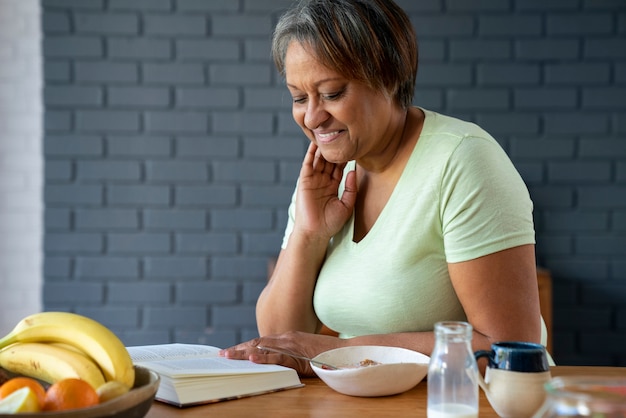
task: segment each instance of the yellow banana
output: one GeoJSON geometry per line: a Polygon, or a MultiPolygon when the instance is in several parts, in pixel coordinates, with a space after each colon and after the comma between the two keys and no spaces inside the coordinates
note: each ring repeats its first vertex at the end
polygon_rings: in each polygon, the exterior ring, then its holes
{"type": "Polygon", "coordinates": [[[87,356],[82,350],[77,347],[73,345],[61,342],[46,342],[49,344],[64,348],[68,350],[71,350],[84,355],[87,356]]]}
{"type": "Polygon", "coordinates": [[[120,339],[110,330],[100,323],[90,318],[78,314],[66,312],[41,312],[29,316],[21,320],[9,334],[0,339],[0,349],[18,342],[57,342],[72,345],[86,354],[98,365],[107,381],[115,380],[133,388],[135,376],[134,366],[126,348],[120,339]]]}
{"type": "Polygon", "coordinates": [[[55,345],[43,343],[16,343],[0,350],[0,366],[11,372],[39,379],[51,383],[67,378],[78,378],[84,380],[96,389],[105,383],[105,379],[100,369],[94,361],[82,354],[55,345]]]}

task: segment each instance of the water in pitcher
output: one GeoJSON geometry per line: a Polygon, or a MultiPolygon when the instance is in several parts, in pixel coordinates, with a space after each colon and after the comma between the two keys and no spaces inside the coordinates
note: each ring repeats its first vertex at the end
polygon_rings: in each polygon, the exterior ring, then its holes
{"type": "Polygon", "coordinates": [[[445,403],[428,407],[427,414],[428,418],[478,418],[478,410],[471,407],[467,405],[461,404],[445,403]]]}

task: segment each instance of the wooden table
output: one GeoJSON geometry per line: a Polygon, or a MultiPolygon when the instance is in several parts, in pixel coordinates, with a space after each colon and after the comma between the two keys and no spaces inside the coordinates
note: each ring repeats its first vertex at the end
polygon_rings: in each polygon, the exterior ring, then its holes
{"type": "MultiPolygon", "coordinates": [[[[409,391],[395,396],[372,398],[362,398],[343,395],[332,390],[317,378],[303,378],[305,387],[231,401],[181,409],[158,402],[154,403],[147,415],[148,418],[184,418],[207,417],[247,418],[256,417],[286,417],[344,418],[357,417],[361,418],[374,417],[426,417],[427,399],[427,384],[425,380],[409,391]]],[[[552,376],[581,375],[597,375],[626,376],[626,368],[610,367],[557,366],[552,368],[552,376]]],[[[483,392],[479,390],[480,394],[479,417],[498,417],[489,404],[483,392]]]]}

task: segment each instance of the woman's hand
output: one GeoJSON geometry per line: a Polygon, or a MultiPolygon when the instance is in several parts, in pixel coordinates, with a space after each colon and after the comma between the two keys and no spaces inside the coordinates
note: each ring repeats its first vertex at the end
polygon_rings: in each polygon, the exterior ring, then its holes
{"type": "Polygon", "coordinates": [[[356,199],[356,176],[354,171],[347,174],[345,185],[341,198],[337,195],[342,180],[345,164],[336,164],[326,161],[315,144],[311,143],[303,160],[297,190],[294,226],[286,248],[281,250],[275,268],[268,284],[258,298],[256,309],[257,324],[260,335],[273,335],[291,331],[314,333],[319,328],[320,324],[313,307],[313,294],[318,274],[327,250],[330,238],[338,232],[352,215],[356,199]]]}
{"type": "Polygon", "coordinates": [[[294,229],[314,234],[321,234],[326,241],[340,230],[352,214],[356,199],[356,175],[354,171],[347,175],[344,191],[340,199],[337,195],[346,163],[337,164],[326,161],[315,144],[311,143],[304,158],[299,178],[299,184],[297,194],[297,209],[294,229]]]}
{"type": "Polygon", "coordinates": [[[286,355],[265,351],[256,347],[261,346],[274,348],[297,355],[312,358],[324,351],[343,346],[342,340],[336,337],[323,335],[300,332],[288,332],[288,333],[257,338],[251,340],[229,348],[220,351],[220,356],[231,359],[248,360],[256,363],[267,364],[278,364],[295,369],[299,375],[307,377],[315,375],[308,361],[294,358],[286,355]]]}

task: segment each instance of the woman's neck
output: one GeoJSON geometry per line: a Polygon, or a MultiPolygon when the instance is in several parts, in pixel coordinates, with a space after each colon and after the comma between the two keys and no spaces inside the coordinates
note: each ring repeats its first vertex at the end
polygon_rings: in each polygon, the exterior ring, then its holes
{"type": "Polygon", "coordinates": [[[362,175],[372,175],[377,176],[389,174],[393,175],[399,168],[401,172],[419,137],[423,123],[424,115],[420,108],[412,107],[398,115],[398,121],[392,130],[388,141],[385,141],[378,151],[356,161],[356,163],[359,168],[362,175]]]}

